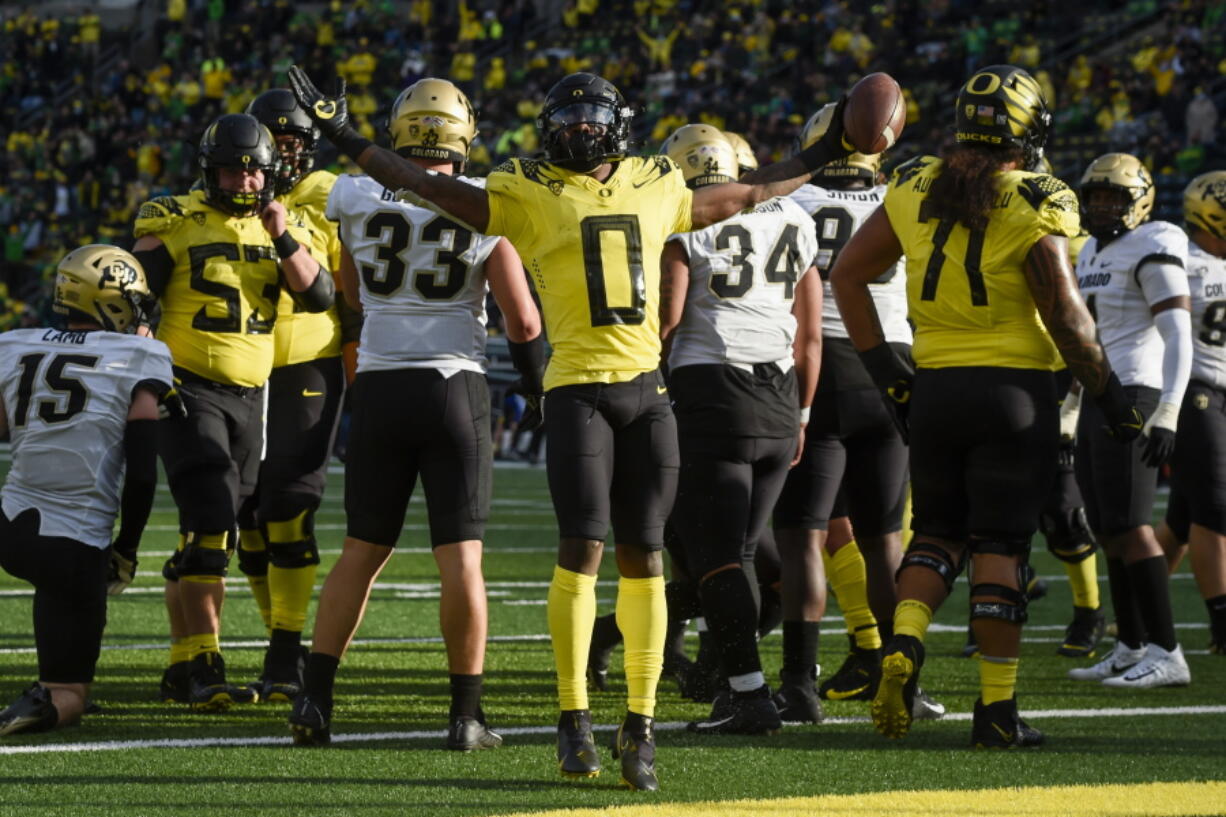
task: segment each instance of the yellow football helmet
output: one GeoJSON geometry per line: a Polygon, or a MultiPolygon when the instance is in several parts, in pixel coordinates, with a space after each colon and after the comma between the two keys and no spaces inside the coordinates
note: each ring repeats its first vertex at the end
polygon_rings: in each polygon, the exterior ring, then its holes
{"type": "Polygon", "coordinates": [[[1155,185],[1149,172],[1136,157],[1122,153],[1108,153],[1095,159],[1086,170],[1081,180],[1080,189],[1081,213],[1083,223],[1092,236],[1102,239],[1109,239],[1136,228],[1148,219],[1155,203],[1155,185]],[[1119,191],[1118,201],[1090,201],[1095,190],[1104,191],[1119,191]]]}
{"type": "MultiPolygon", "coordinates": [[[[816,172],[815,179],[828,184],[836,185],[850,181],[866,181],[871,185],[875,184],[883,159],[883,154],[865,154],[853,152],[849,156],[826,164],[816,172]]],[[[834,102],[820,108],[805,124],[798,138],[798,150],[803,150],[814,144],[827,132],[836,106],[834,102]]]]}
{"type": "Polygon", "coordinates": [[[759,163],[752,148],[745,138],[737,133],[724,130],[723,134],[732,146],[736,154],[740,175],[744,174],[759,167],[759,163]]]}
{"type": "Polygon", "coordinates": [[[147,318],[147,307],[153,299],[143,268],[137,259],[127,251],[110,245],[92,244],[74,249],[60,261],[55,279],[53,310],[72,319],[95,321],[108,331],[129,332],[147,318]]]}
{"type": "Polygon", "coordinates": [[[660,150],[680,166],[687,186],[695,188],[707,185],[734,181],[740,176],[736,152],[721,130],[707,124],[688,124],[679,128],[664,141],[660,150]]]}
{"type": "Polygon", "coordinates": [[[1190,228],[1201,229],[1218,239],[1226,240],[1226,170],[1217,170],[1200,175],[1193,179],[1184,191],[1184,202],[1183,206],[1185,221],[1190,228]]]}
{"type": "Polygon", "coordinates": [[[450,81],[436,78],[424,78],[405,89],[396,99],[390,110],[387,129],[395,150],[403,155],[419,158],[464,163],[478,130],[475,111],[465,94],[450,81]]]}
{"type": "Polygon", "coordinates": [[[1025,169],[1035,168],[1042,156],[1052,119],[1042,87],[1027,71],[1013,65],[994,65],[979,70],[963,85],[957,96],[955,116],[956,139],[958,143],[1020,147],[1023,152],[1025,169]]]}

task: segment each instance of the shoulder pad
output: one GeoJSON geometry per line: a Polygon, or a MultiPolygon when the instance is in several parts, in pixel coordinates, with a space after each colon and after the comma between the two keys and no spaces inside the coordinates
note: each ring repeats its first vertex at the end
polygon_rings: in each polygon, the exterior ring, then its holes
{"type": "Polygon", "coordinates": [[[139,238],[145,235],[154,234],[168,230],[174,226],[187,215],[184,205],[188,203],[186,197],[165,196],[153,199],[145,202],[139,207],[133,230],[135,237],[139,238]]]}
{"type": "Polygon", "coordinates": [[[304,177],[295,188],[293,192],[293,198],[298,205],[317,205],[322,208],[326,202],[329,194],[338,178],[335,174],[325,170],[316,170],[304,177]]]}
{"type": "Polygon", "coordinates": [[[1061,180],[1053,176],[1042,174],[1028,174],[1019,180],[1017,190],[1020,196],[1036,210],[1046,205],[1061,210],[1078,210],[1078,204],[1075,193],[1061,180]]]}
{"type": "Polygon", "coordinates": [[[490,172],[490,174],[501,173],[516,174],[516,165],[514,159],[507,159],[495,167],[490,172]]]}
{"type": "Polygon", "coordinates": [[[900,186],[922,173],[935,162],[939,161],[936,157],[924,155],[916,157],[896,167],[892,173],[890,186],[900,186]]]}

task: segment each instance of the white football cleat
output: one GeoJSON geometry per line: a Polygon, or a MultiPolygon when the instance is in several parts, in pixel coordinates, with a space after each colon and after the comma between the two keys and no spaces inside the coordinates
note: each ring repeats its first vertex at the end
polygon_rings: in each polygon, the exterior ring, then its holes
{"type": "Polygon", "coordinates": [[[1091,666],[1073,668],[1068,671],[1068,677],[1074,680],[1093,681],[1101,681],[1124,673],[1143,660],[1146,655],[1146,648],[1142,647],[1134,650],[1128,647],[1122,642],[1117,641],[1113,649],[1104,656],[1102,660],[1091,666]]]}
{"type": "Polygon", "coordinates": [[[1169,652],[1158,645],[1152,643],[1148,645],[1144,659],[1120,675],[1103,679],[1102,684],[1109,687],[1142,689],[1169,686],[1182,686],[1190,683],[1190,672],[1180,646],[1169,652]]]}

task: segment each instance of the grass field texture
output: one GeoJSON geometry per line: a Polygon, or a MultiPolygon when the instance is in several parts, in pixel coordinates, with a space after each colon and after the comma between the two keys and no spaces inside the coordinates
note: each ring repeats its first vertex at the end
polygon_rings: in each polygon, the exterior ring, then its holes
{"type": "MultiPolygon", "coordinates": [[[[709,707],[680,700],[675,683],[662,681],[658,717],[660,794],[646,796],[619,790],[616,762],[604,750],[605,773],[594,781],[568,782],[557,774],[553,745],[557,711],[544,604],[557,535],[542,469],[498,468],[485,564],[491,604],[484,709],[507,743],[500,750],[466,755],[441,750],[448,698],[443,646],[437,635],[437,581],[425,531],[423,503],[415,501],[398,551],[379,580],[364,624],[339,673],[332,748],[294,749],[285,722],[288,705],[262,704],[235,708],[225,714],[199,714],[154,700],[167,654],[159,566],[176,542],[176,516],[164,483],[142,547],[140,576],[134,586],[113,601],[94,696],[104,711],[72,729],[0,742],[0,815],[488,815],[590,808],[587,814],[993,814],[1226,814],[1226,659],[1206,654],[1205,611],[1185,566],[1172,580],[1176,619],[1194,680],[1188,688],[1119,693],[1065,678],[1073,662],[1053,655],[1072,607],[1064,572],[1036,540],[1035,565],[1051,582],[1051,594],[1030,607],[1018,697],[1032,723],[1047,732],[1048,746],[1026,752],[971,752],[969,714],[978,690],[977,664],[959,657],[965,629],[966,589],[964,581],[936,618],[923,677],[924,686],[951,711],[942,722],[919,722],[904,741],[890,742],[873,732],[864,703],[828,704],[826,724],[788,727],[775,738],[719,738],[687,734],[684,723],[705,715],[709,707]],[[903,790],[928,790],[925,796],[886,794],[903,790]],[[1127,785],[1152,783],[1184,784],[1128,789],[1127,785]]],[[[0,695],[6,703],[36,676],[28,587],[0,576],[0,695]]],[[[245,582],[234,567],[224,614],[223,648],[231,681],[255,680],[262,664],[263,630],[245,582]]],[[[316,527],[324,557],[319,581],[336,558],[343,534],[342,479],[336,467],[316,527]]],[[[625,710],[619,651],[614,658],[612,691],[591,698],[602,744],[625,710]]],[[[837,669],[847,645],[833,600],[823,632],[820,660],[827,673],[837,669]]],[[[612,611],[616,575],[610,557],[600,575],[600,613],[612,611]]],[[[768,678],[778,675],[780,638],[772,634],[761,643],[768,678]]]]}

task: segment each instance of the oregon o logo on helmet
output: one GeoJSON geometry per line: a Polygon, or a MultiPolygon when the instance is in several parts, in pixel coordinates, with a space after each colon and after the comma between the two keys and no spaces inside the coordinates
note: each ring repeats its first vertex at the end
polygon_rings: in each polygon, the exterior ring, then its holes
{"type": "Polygon", "coordinates": [[[282,116],[278,118],[278,124],[283,125],[287,124],[287,118],[283,116],[282,116]]]}
{"type": "Polygon", "coordinates": [[[243,155],[241,160],[244,165],[247,165],[251,163],[251,159],[250,155],[243,155]]]}
{"type": "Polygon", "coordinates": [[[973,77],[967,85],[967,90],[973,93],[980,94],[990,94],[995,92],[1001,86],[1001,78],[994,73],[984,72],[973,77]],[[987,87],[979,87],[984,79],[987,81],[987,87]]]}
{"type": "Polygon", "coordinates": [[[577,88],[572,91],[572,96],[578,97],[583,95],[583,89],[577,88]]]}

